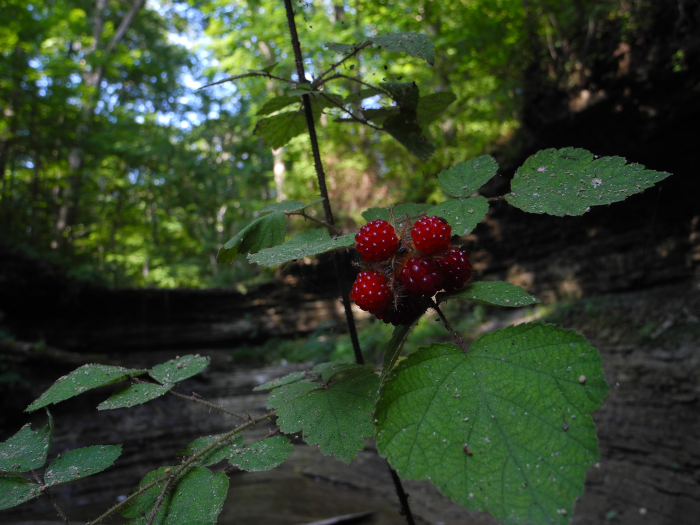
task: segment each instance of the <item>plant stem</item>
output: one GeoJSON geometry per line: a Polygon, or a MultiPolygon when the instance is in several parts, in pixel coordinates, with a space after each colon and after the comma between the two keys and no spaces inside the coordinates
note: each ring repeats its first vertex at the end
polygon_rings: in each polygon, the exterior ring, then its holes
{"type": "Polygon", "coordinates": [[[441,319],[445,327],[451,334],[455,340],[458,346],[468,355],[468,347],[465,342],[463,338],[455,331],[435,301],[431,299],[432,307],[437,313],[441,319]]]}
{"type": "Polygon", "coordinates": [[[58,505],[51,494],[49,490],[47,485],[45,485],[41,479],[32,468],[31,472],[34,478],[40,486],[40,490],[45,493],[54,508],[63,521],[67,525],[71,525],[69,520],[67,516],[58,505]]]}
{"type": "Polygon", "coordinates": [[[415,523],[409,506],[407,494],[404,492],[401,481],[398,475],[394,469],[387,463],[388,467],[393,481],[396,489],[397,496],[401,505],[401,514],[405,516],[408,525],[415,525],[415,523]]]}

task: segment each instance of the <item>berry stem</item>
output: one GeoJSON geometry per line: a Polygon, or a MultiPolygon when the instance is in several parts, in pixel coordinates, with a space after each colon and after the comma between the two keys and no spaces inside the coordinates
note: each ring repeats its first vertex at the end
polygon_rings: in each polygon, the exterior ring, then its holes
{"type": "Polygon", "coordinates": [[[469,347],[464,340],[453,328],[435,301],[431,299],[430,301],[432,307],[437,313],[441,319],[445,327],[451,334],[455,340],[458,346],[463,350],[467,356],[469,347]]]}

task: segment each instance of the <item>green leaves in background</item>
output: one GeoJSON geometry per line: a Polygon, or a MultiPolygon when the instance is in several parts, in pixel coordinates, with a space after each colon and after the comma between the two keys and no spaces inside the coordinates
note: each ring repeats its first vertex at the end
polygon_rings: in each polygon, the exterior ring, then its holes
{"type": "Polygon", "coordinates": [[[105,410],[123,408],[127,408],[141,404],[157,398],[167,393],[173,386],[172,384],[162,385],[150,383],[146,384],[132,384],[115,392],[106,400],[101,403],[97,406],[97,410],[105,410]]]}
{"type": "Polygon", "coordinates": [[[643,166],[636,164],[627,165],[625,159],[618,157],[595,158],[593,154],[583,149],[566,148],[559,150],[550,149],[541,151],[526,160],[523,166],[518,169],[511,184],[512,192],[506,196],[506,200],[514,206],[531,213],[545,213],[556,216],[575,215],[582,215],[592,206],[608,204],[624,200],[629,196],[642,191],[669,176],[669,173],[645,170],[643,166]]]}
{"type": "Polygon", "coordinates": [[[482,304],[498,306],[513,307],[520,307],[540,303],[541,301],[531,296],[522,288],[507,282],[495,281],[483,281],[468,284],[461,289],[450,292],[442,292],[437,295],[436,299],[439,304],[447,300],[454,298],[459,298],[482,304]]]}
{"type": "Polygon", "coordinates": [[[9,475],[0,475],[0,510],[11,508],[37,497],[42,494],[40,487],[37,483],[32,482],[26,478],[19,476],[9,475]]]}
{"type": "Polygon", "coordinates": [[[306,117],[301,109],[297,111],[284,112],[273,116],[261,119],[257,123],[254,130],[254,134],[260,136],[264,142],[274,149],[283,147],[293,138],[307,131],[306,117]]]}
{"type": "Polygon", "coordinates": [[[469,197],[483,185],[496,175],[498,169],[498,165],[493,157],[488,155],[484,155],[465,162],[460,162],[449,168],[441,172],[438,176],[438,183],[445,193],[452,197],[463,198],[469,197]]]}
{"type": "Polygon", "coordinates": [[[435,46],[426,35],[414,33],[396,33],[376,36],[368,38],[367,41],[379,46],[389,51],[404,53],[424,60],[430,65],[434,65],[435,61],[435,46]]]}
{"type": "Polygon", "coordinates": [[[138,376],[146,371],[121,367],[96,364],[86,364],[67,375],[62,377],[39,398],[32,403],[25,411],[30,412],[51,404],[65,400],[85,392],[89,390],[121,381],[130,376],[138,376]]]}
{"type": "Polygon", "coordinates": [[[451,227],[453,235],[466,235],[472,231],[483,219],[488,212],[489,208],[489,204],[486,198],[480,196],[476,196],[465,199],[454,199],[448,200],[434,206],[428,211],[428,215],[436,215],[447,220],[451,227]]]}
{"type": "Polygon", "coordinates": [[[483,336],[472,345],[468,355],[452,344],[434,344],[420,349],[398,364],[383,384],[376,410],[378,448],[402,477],[409,479],[431,479],[441,492],[473,512],[486,511],[507,524],[534,523],[569,523],[576,497],[582,493],[585,471],[599,456],[592,413],[601,403],[608,390],[603,374],[600,355],[580,334],[551,325],[530,323],[499,330],[483,336]]]}
{"type": "Polygon", "coordinates": [[[284,212],[287,214],[303,210],[324,200],[323,198],[319,198],[306,205],[298,200],[288,200],[272,204],[263,208],[259,213],[280,212],[284,212]]]}
{"type": "Polygon", "coordinates": [[[300,103],[300,100],[298,96],[291,96],[283,95],[267,100],[260,110],[256,112],[255,116],[264,116],[269,115],[287,107],[295,103],[300,103]]]}
{"type": "MultiPolygon", "coordinates": [[[[152,524],[157,525],[190,523],[200,525],[216,525],[217,517],[222,509],[229,483],[225,473],[221,471],[214,474],[206,467],[195,467],[176,478],[162,500],[152,524]]],[[[162,477],[161,481],[129,503],[122,512],[122,517],[129,518],[128,525],[145,525],[168,478],[168,473],[178,467],[163,467],[147,474],[141,482],[141,488],[162,477]]]]}
{"type": "Polygon", "coordinates": [[[302,432],[308,444],[317,445],[324,454],[333,456],[348,464],[364,446],[364,438],[373,434],[372,413],[380,380],[371,369],[366,368],[348,373],[329,385],[305,381],[292,383],[276,389],[269,397],[267,403],[268,408],[277,409],[279,428],[285,433],[302,432]]]}
{"type": "Polygon", "coordinates": [[[282,386],[299,381],[305,378],[307,374],[305,371],[298,371],[282,377],[270,381],[262,384],[254,388],[253,391],[273,390],[282,386]]]}
{"type": "Polygon", "coordinates": [[[410,152],[423,161],[427,161],[434,152],[436,148],[434,144],[424,135],[421,126],[415,122],[407,119],[402,115],[397,115],[387,118],[384,122],[382,129],[388,133],[410,152]]]}
{"type": "Polygon", "coordinates": [[[279,211],[260,217],[251,223],[235,236],[222,246],[217,255],[217,263],[231,263],[239,254],[253,254],[270,245],[274,246],[280,244],[284,241],[286,228],[286,216],[283,212],[279,211]]]}
{"type": "Polygon", "coordinates": [[[32,431],[30,424],[25,425],[14,435],[5,442],[0,444],[0,471],[12,473],[26,472],[30,470],[40,468],[45,464],[48,453],[50,449],[54,430],[53,418],[47,409],[48,420],[45,426],[36,431],[32,431]]]}
{"type": "Polygon", "coordinates": [[[323,229],[308,230],[296,235],[290,240],[281,245],[270,248],[248,256],[248,260],[264,266],[271,267],[287,262],[309,256],[321,254],[342,247],[348,247],[354,244],[355,233],[347,234],[333,240],[327,230],[323,229]]]}
{"type": "Polygon", "coordinates": [[[44,476],[44,483],[50,486],[80,479],[102,471],[111,466],[121,453],[122,445],[96,445],[73,450],[60,455],[49,465],[44,476]]]}
{"type": "Polygon", "coordinates": [[[184,380],[197,374],[206,368],[210,362],[210,358],[206,356],[202,356],[198,355],[189,355],[172,359],[165,363],[154,366],[148,373],[155,380],[164,385],[170,385],[184,380]]]}
{"type": "Polygon", "coordinates": [[[416,122],[422,125],[430,123],[439,117],[447,108],[451,104],[456,100],[456,95],[451,92],[446,92],[442,91],[429,94],[420,98],[416,111],[416,122]]]}

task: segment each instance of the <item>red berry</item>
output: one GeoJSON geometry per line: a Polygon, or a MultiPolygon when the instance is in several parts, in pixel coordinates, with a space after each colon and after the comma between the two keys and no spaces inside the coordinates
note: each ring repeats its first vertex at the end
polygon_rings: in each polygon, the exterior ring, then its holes
{"type": "Polygon", "coordinates": [[[447,291],[451,291],[462,287],[464,283],[468,281],[471,276],[471,266],[467,254],[458,248],[452,248],[447,251],[445,256],[436,259],[436,263],[443,276],[443,288],[447,291]]]}
{"type": "Polygon", "coordinates": [[[392,296],[391,292],[386,283],[385,277],[380,273],[372,271],[359,272],[349,297],[362,309],[376,315],[385,311],[392,296]]]}
{"type": "Polygon", "coordinates": [[[379,262],[388,260],[393,256],[396,251],[398,240],[393,227],[388,222],[378,219],[368,223],[360,229],[359,233],[355,237],[356,243],[356,247],[365,261],[372,262],[379,262]]]}
{"type": "Polygon", "coordinates": [[[443,277],[434,261],[421,257],[411,257],[406,263],[400,273],[400,278],[412,297],[431,296],[441,288],[443,277]]]}
{"type": "Polygon", "coordinates": [[[375,315],[385,323],[395,325],[393,326],[404,325],[409,325],[413,323],[420,311],[417,305],[406,297],[400,298],[395,302],[393,300],[389,305],[386,311],[375,315]]]}
{"type": "Polygon", "coordinates": [[[425,254],[432,254],[446,249],[451,243],[451,228],[444,219],[436,216],[424,217],[416,221],[411,232],[411,236],[416,247],[425,254]]]}

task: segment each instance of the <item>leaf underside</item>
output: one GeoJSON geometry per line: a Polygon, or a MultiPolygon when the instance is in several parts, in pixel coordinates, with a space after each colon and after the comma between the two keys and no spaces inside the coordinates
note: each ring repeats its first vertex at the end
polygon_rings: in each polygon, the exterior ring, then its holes
{"type": "Polygon", "coordinates": [[[227,263],[231,263],[238,255],[255,253],[268,246],[273,246],[281,244],[284,240],[286,231],[286,216],[284,212],[278,211],[258,218],[242,230],[225,244],[221,248],[218,253],[216,261],[220,264],[227,263]]]}
{"type": "Polygon", "coordinates": [[[507,282],[495,281],[481,281],[468,284],[461,289],[450,292],[441,292],[436,297],[438,304],[450,299],[457,298],[464,299],[486,305],[510,307],[522,307],[542,302],[530,295],[522,288],[507,282]]]}
{"type": "Polygon", "coordinates": [[[355,243],[354,239],[355,233],[347,234],[336,239],[332,239],[327,230],[317,229],[305,231],[295,236],[290,240],[278,246],[261,251],[248,257],[249,261],[268,267],[273,267],[283,263],[303,258],[309,256],[317,255],[342,247],[347,247],[351,246],[355,243]]]}

